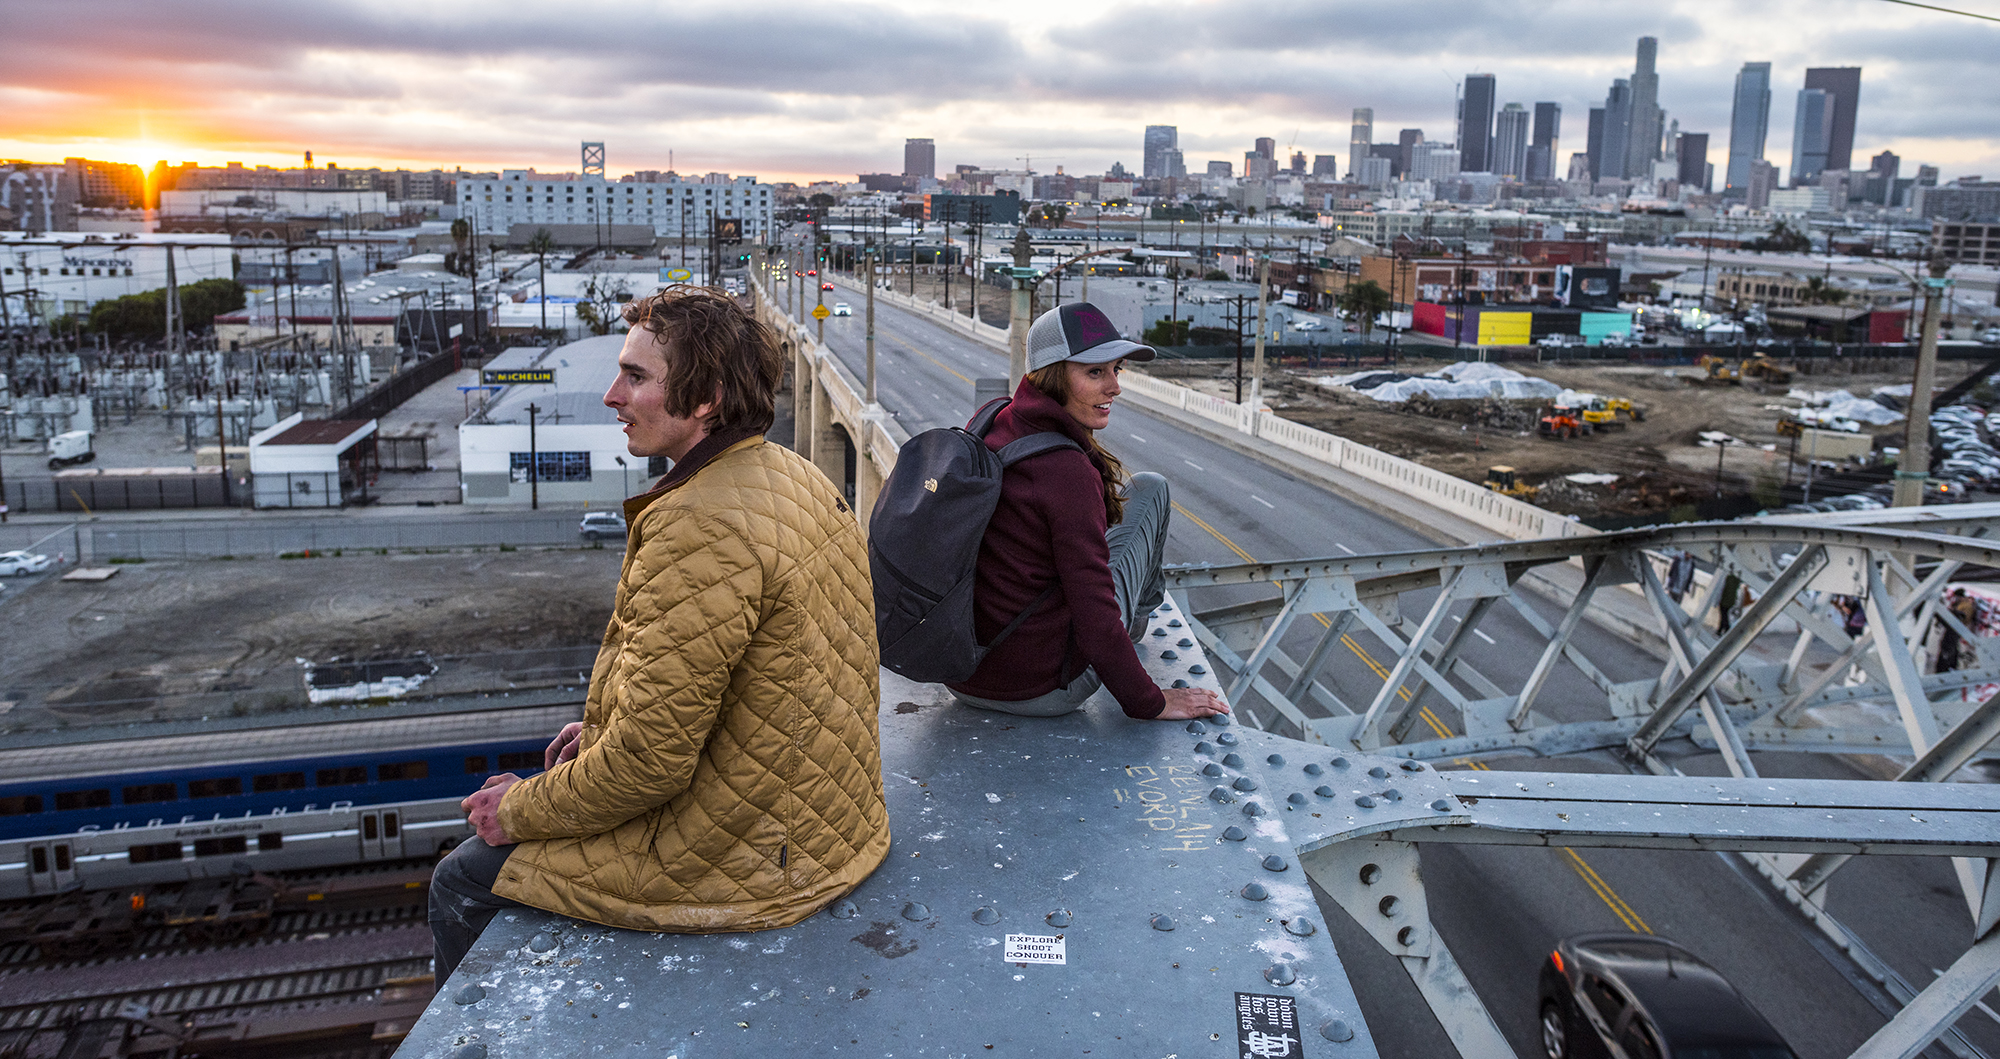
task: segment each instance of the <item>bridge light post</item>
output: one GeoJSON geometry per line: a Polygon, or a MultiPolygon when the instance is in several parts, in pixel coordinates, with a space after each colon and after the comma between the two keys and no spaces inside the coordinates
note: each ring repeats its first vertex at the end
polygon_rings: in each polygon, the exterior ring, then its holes
{"type": "Polygon", "coordinates": [[[1929,439],[1932,390],[1935,378],[1941,304],[1951,282],[1945,278],[1950,262],[1938,256],[1930,262],[1930,275],[1925,281],[1925,301],[1921,336],[1916,362],[1904,445],[1898,460],[1891,507],[1922,506],[1930,460],[1929,439]]]}

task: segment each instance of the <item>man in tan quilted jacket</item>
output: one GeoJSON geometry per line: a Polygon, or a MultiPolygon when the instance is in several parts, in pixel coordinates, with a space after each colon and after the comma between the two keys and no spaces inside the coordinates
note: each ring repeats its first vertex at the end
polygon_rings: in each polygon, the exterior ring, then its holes
{"type": "Polygon", "coordinates": [[[803,457],[765,440],[784,364],[771,330],[718,291],[676,286],[635,302],[624,313],[631,326],[606,403],[618,412],[633,456],[668,456],[674,467],[652,490],[625,503],[630,532],[613,614],[592,674],[583,720],[565,727],[545,752],[546,771],[528,778],[498,775],[463,802],[479,837],[459,844],[434,872],[430,911],[440,986],[499,909],[526,905],[593,922],[648,931],[699,933],[760,930],[794,924],[856,886],[887,856],[889,833],[881,782],[878,665],[867,558],[856,518],[832,483],[803,457]]]}

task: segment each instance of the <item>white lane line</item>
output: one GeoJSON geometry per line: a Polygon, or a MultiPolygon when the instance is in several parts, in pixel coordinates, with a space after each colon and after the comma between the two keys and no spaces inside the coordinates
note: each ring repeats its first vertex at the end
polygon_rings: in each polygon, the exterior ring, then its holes
{"type": "Polygon", "coordinates": [[[1198,471],[1206,471],[1202,466],[1184,458],[1183,462],[1198,471]]]}
{"type": "Polygon", "coordinates": [[[1356,553],[1350,548],[1342,544],[1336,543],[1336,545],[1340,550],[1349,555],[1355,555],[1356,553]]]}
{"type": "Polygon", "coordinates": [[[1128,432],[1128,436],[1142,443],[1149,443],[1146,439],[1136,434],[1132,434],[1128,432]]]}
{"type": "Polygon", "coordinates": [[[1463,619],[1457,615],[1449,615],[1452,621],[1462,623],[1463,619]]]}
{"type": "Polygon", "coordinates": [[[1275,509],[1275,505],[1253,494],[1249,497],[1258,503],[1262,504],[1268,508],[1275,509]]]}
{"type": "Polygon", "coordinates": [[[1491,645],[1496,644],[1496,641],[1482,631],[1475,628],[1473,631],[1474,635],[1491,645]]]}

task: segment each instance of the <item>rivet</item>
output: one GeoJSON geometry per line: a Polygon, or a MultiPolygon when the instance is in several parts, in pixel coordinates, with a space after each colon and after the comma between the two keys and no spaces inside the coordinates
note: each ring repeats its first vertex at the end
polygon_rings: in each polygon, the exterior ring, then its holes
{"type": "Polygon", "coordinates": [[[1160,657],[1162,660],[1171,661],[1177,660],[1179,656],[1177,652],[1171,649],[1166,649],[1161,651],[1160,657]]]}
{"type": "Polygon", "coordinates": [[[1223,770],[1221,766],[1214,762],[1209,762],[1202,767],[1201,772],[1204,775],[1213,778],[1223,776],[1223,770]]]}
{"type": "Polygon", "coordinates": [[[454,993],[452,997],[453,1002],[460,1005],[467,1005],[477,1003],[485,998],[487,994],[483,987],[476,983],[467,983],[454,993]]]}
{"type": "Polygon", "coordinates": [[[1232,786],[1239,791],[1254,791],[1258,789],[1258,785],[1255,780],[1248,776],[1240,776],[1233,781],[1232,786]]]}
{"type": "Polygon", "coordinates": [[[1182,627],[1182,622],[1177,617],[1168,621],[1167,626],[1173,628],[1177,628],[1182,627]]]}
{"type": "MultiPolygon", "coordinates": [[[[1229,714],[1217,714],[1208,718],[1209,723],[1221,727],[1225,727],[1235,723],[1229,714]]],[[[1190,671],[1198,675],[1204,671],[1200,666],[1192,667],[1190,671]]]]}
{"type": "Polygon", "coordinates": [[[1287,932],[1300,937],[1308,937],[1316,934],[1317,928],[1313,920],[1305,917],[1294,917],[1284,923],[1287,932]]]}
{"type": "Polygon", "coordinates": [[[486,1059],[487,1049],[483,1043],[474,1042],[465,1044],[451,1053],[451,1059],[486,1059]]]}
{"type": "Polygon", "coordinates": [[[1259,816],[1264,815],[1266,809],[1258,802],[1253,800],[1246,802],[1242,811],[1246,816],[1259,816]]]}
{"type": "Polygon", "coordinates": [[[1050,913],[1045,917],[1045,921],[1049,926],[1061,928],[1070,926],[1073,920],[1070,911],[1063,909],[1058,909],[1050,913]]]}
{"type": "Polygon", "coordinates": [[[931,918],[931,913],[927,906],[918,902],[910,902],[905,905],[901,913],[902,917],[911,921],[922,921],[931,918]]]}
{"type": "Polygon", "coordinates": [[[1281,767],[1287,763],[1281,754],[1274,753],[1267,756],[1266,760],[1268,765],[1275,767],[1281,767]]]}
{"type": "Polygon", "coordinates": [[[1413,926],[1405,926],[1398,931],[1396,936],[1399,944],[1406,946],[1414,945],[1420,936],[1417,928],[1413,926]]]}
{"type": "Polygon", "coordinates": [[[1344,770],[1350,767],[1350,763],[1348,759],[1343,756],[1337,756],[1332,759],[1330,763],[1334,768],[1344,770]]]}
{"type": "Polygon", "coordinates": [[[1183,637],[1178,641],[1177,646],[1184,648],[1188,648],[1194,646],[1194,642],[1189,638],[1183,637]]]}
{"type": "Polygon", "coordinates": [[[1227,746],[1233,746],[1237,744],[1239,740],[1235,734],[1230,732],[1222,732],[1217,735],[1216,740],[1220,745],[1227,746]]]}
{"type": "Polygon", "coordinates": [[[1170,916],[1163,914],[1154,914],[1150,919],[1150,924],[1155,931],[1170,932],[1175,929],[1175,922],[1170,916]]]}
{"type": "Polygon", "coordinates": [[[1247,838],[1247,834],[1239,826],[1231,825],[1222,832],[1222,838],[1229,841],[1243,841],[1247,838]]]}
{"type": "Polygon", "coordinates": [[[1303,768],[1303,772],[1309,776],[1317,776],[1322,774],[1323,770],[1317,763],[1307,763],[1303,768]]]}
{"type": "Polygon", "coordinates": [[[1270,892],[1260,883],[1254,881],[1245,885],[1239,892],[1242,897],[1251,901],[1263,901],[1268,899],[1270,892]]]}
{"type": "Polygon", "coordinates": [[[1388,778],[1388,771],[1379,765],[1371,767],[1368,771],[1368,776],[1379,780],[1388,778]]]}
{"type": "Polygon", "coordinates": [[[1383,917],[1392,918],[1397,915],[1400,908],[1400,901],[1395,895],[1388,895],[1381,899],[1378,905],[1378,910],[1383,917]]]}
{"type": "Polygon", "coordinates": [[[1209,798],[1218,803],[1227,804],[1235,801],[1234,795],[1229,788],[1222,786],[1216,786],[1210,793],[1209,798]]]}
{"type": "Polygon", "coordinates": [[[1371,863],[1363,865],[1358,874],[1359,881],[1364,885],[1373,885],[1381,878],[1382,870],[1378,865],[1371,863]]]}
{"type": "Polygon", "coordinates": [[[1266,855],[1261,864],[1266,870],[1274,872],[1282,872],[1288,870],[1289,863],[1283,856],[1276,854],[1266,855]]]}
{"type": "Polygon", "coordinates": [[[1157,627],[1152,630],[1151,635],[1155,637],[1164,637],[1168,635],[1165,629],[1157,627]]]}
{"type": "Polygon", "coordinates": [[[1306,805],[1308,800],[1304,794],[1297,792],[1293,792],[1287,798],[1288,803],[1297,806],[1306,805]]]}
{"type": "Polygon", "coordinates": [[[1322,1024],[1319,1031],[1324,1039],[1337,1043],[1342,1043],[1352,1040],[1354,1036],[1354,1031],[1345,1021],[1338,1019],[1333,1019],[1322,1024]]]}
{"type": "Polygon", "coordinates": [[[1274,985],[1290,985],[1296,981],[1296,976],[1289,964],[1279,963],[1273,965],[1265,970],[1264,975],[1267,981],[1274,985]]]}
{"type": "Polygon", "coordinates": [[[1436,811],[1441,812],[1449,812],[1453,811],[1453,806],[1449,800],[1441,798],[1430,803],[1430,807],[1436,811]]]}
{"type": "Polygon", "coordinates": [[[547,932],[541,932],[534,935],[529,942],[528,948],[534,953],[546,953],[555,949],[558,943],[556,936],[547,932]]]}
{"type": "Polygon", "coordinates": [[[1197,677],[1207,673],[1205,666],[1198,664],[1189,667],[1189,672],[1197,677]]]}
{"type": "Polygon", "coordinates": [[[981,907],[972,914],[973,921],[983,925],[990,925],[999,921],[1001,917],[997,911],[990,907],[981,907]]]}
{"type": "Polygon", "coordinates": [[[1177,679],[1169,686],[1176,688],[1186,688],[1192,686],[1184,679],[1177,679]]]}
{"type": "Polygon", "coordinates": [[[1404,771],[1415,773],[1423,771],[1425,766],[1421,762],[1411,759],[1402,762],[1400,766],[1404,771]]]}
{"type": "Polygon", "coordinates": [[[1398,789],[1394,788],[1389,788],[1382,791],[1382,796],[1385,800],[1393,802],[1398,802],[1402,800],[1402,795],[1398,789]]]}
{"type": "Polygon", "coordinates": [[[1232,768],[1241,768],[1244,762],[1240,754],[1230,752],[1223,757],[1222,762],[1224,765],[1232,768]]]}
{"type": "Polygon", "coordinates": [[[837,919],[849,919],[855,917],[858,913],[858,908],[852,901],[843,899],[836,902],[828,908],[828,915],[837,919]]]}
{"type": "Polygon", "coordinates": [[[1319,797],[1326,798],[1334,797],[1336,793],[1330,786],[1322,784],[1316,787],[1313,793],[1319,797]]]}
{"type": "Polygon", "coordinates": [[[1207,733],[1207,727],[1198,720],[1192,720],[1186,725],[1185,730],[1190,734],[1201,735],[1207,733]]]}
{"type": "Polygon", "coordinates": [[[1358,807],[1364,809],[1371,809],[1375,807],[1377,803],[1374,797],[1367,795],[1363,795],[1356,798],[1354,804],[1358,807]]]}

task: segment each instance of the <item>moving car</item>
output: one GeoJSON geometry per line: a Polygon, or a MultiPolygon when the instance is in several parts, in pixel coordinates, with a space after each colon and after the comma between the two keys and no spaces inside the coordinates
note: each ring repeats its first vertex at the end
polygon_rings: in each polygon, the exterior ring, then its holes
{"type": "Polygon", "coordinates": [[[587,540],[594,541],[608,537],[624,537],[627,532],[627,523],[621,513],[608,511],[585,512],[579,527],[580,534],[587,540]]]}
{"type": "Polygon", "coordinates": [[[1300,318],[1295,320],[1292,326],[1294,331],[1307,332],[1326,330],[1326,325],[1323,321],[1312,318],[1300,318]]]}
{"type": "Polygon", "coordinates": [[[852,311],[849,303],[838,302],[833,304],[832,309],[832,315],[837,316],[852,316],[852,311]]]}
{"type": "Polygon", "coordinates": [[[24,576],[46,570],[52,565],[49,556],[16,550],[0,554],[0,576],[24,576]]]}
{"type": "Polygon", "coordinates": [[[1616,1057],[1623,1059],[1668,1059],[1695,1055],[1708,1059],[1797,1059],[1775,1030],[1719,972],[1679,944],[1657,936],[1607,933],[1572,936],[1559,942],[1544,963],[1540,975],[1538,1009],[1543,1053],[1549,1059],[1616,1057]]]}
{"type": "Polygon", "coordinates": [[[834,284],[830,282],[824,282],[820,285],[822,290],[829,291],[834,289],[834,284]]]}

